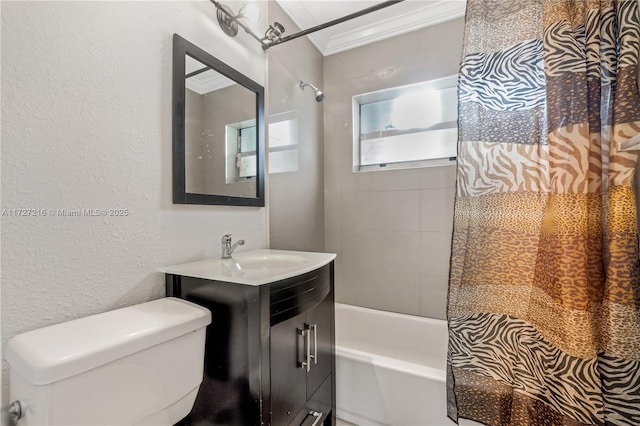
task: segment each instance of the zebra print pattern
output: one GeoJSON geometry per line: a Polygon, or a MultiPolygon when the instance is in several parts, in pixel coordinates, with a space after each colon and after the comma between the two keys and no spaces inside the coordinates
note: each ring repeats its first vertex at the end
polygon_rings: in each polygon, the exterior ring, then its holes
{"type": "Polygon", "coordinates": [[[601,167],[598,156],[590,157],[590,148],[589,129],[587,124],[576,124],[557,129],[549,134],[550,157],[549,162],[551,181],[551,192],[556,193],[587,193],[590,185],[587,176],[592,166],[594,173],[600,174],[601,167]]]}
{"type": "Polygon", "coordinates": [[[615,82],[617,61],[617,44],[615,31],[616,25],[616,12],[612,6],[601,10],[592,10],[588,13],[586,21],[586,34],[587,74],[590,79],[600,79],[602,85],[610,85],[615,82]]]}
{"type": "Polygon", "coordinates": [[[606,392],[604,392],[604,410],[607,420],[611,424],[616,425],[635,426],[640,425],[640,361],[629,361],[618,358],[605,355],[600,355],[597,367],[599,373],[602,378],[602,385],[606,392]]]}
{"type": "MultiPolygon", "coordinates": [[[[602,424],[604,417],[604,405],[600,388],[600,376],[598,372],[598,361],[594,359],[583,359],[569,356],[544,339],[536,329],[526,322],[510,316],[487,313],[478,314],[450,319],[449,355],[452,367],[474,372],[481,375],[488,376],[554,408],[557,412],[587,424],[602,424]]],[[[636,414],[640,414],[640,405],[636,414]]]]}
{"type": "Polygon", "coordinates": [[[490,54],[476,53],[467,55],[462,63],[459,78],[459,102],[477,102],[487,109],[499,111],[510,111],[531,109],[545,104],[545,85],[542,40],[534,39],[518,43],[504,50],[490,54]]]}
{"type": "Polygon", "coordinates": [[[583,25],[573,29],[568,21],[559,21],[552,24],[545,29],[544,40],[544,61],[546,74],[550,77],[556,77],[566,73],[582,73],[586,71],[584,58],[585,54],[584,48],[585,28],[583,25]]]}
{"type": "Polygon", "coordinates": [[[639,159],[637,151],[618,152],[618,144],[640,134],[640,94],[636,82],[640,41],[640,23],[637,0],[534,0],[528,1],[468,0],[464,46],[459,81],[459,148],[454,230],[450,268],[448,311],[450,341],[448,357],[448,415],[455,420],[458,416],[494,425],[535,426],[640,425],[640,273],[635,195],[630,185],[639,159]],[[534,20],[518,27],[516,16],[534,20]]]}
{"type": "Polygon", "coordinates": [[[620,32],[618,36],[621,44],[624,44],[625,48],[620,50],[618,61],[618,67],[634,66],[638,65],[638,57],[640,50],[640,15],[638,12],[637,0],[618,1],[617,16],[618,22],[620,22],[620,32]]]}
{"type": "Polygon", "coordinates": [[[549,145],[534,145],[495,143],[479,143],[469,142],[461,145],[459,149],[459,172],[458,181],[459,196],[477,196],[509,192],[549,192],[550,183],[548,174],[541,171],[548,168],[549,158],[549,145]]]}
{"type": "Polygon", "coordinates": [[[526,322],[510,316],[487,313],[482,313],[448,319],[450,332],[448,355],[451,366],[489,377],[551,407],[561,414],[587,424],[604,424],[606,419],[607,425],[636,426],[640,424],[640,360],[627,360],[602,353],[597,358],[585,359],[567,355],[545,339],[535,328],[526,322]]]}

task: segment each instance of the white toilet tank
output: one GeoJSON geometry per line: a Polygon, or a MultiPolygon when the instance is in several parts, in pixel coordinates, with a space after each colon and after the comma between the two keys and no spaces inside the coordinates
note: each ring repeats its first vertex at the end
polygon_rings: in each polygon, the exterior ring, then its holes
{"type": "Polygon", "coordinates": [[[203,377],[205,330],[211,319],[211,313],[205,308],[178,298],[164,298],[149,302],[42,328],[13,337],[9,342],[6,357],[11,367],[11,401],[20,400],[24,415],[17,425],[172,425],[188,414],[191,410],[203,377]]]}

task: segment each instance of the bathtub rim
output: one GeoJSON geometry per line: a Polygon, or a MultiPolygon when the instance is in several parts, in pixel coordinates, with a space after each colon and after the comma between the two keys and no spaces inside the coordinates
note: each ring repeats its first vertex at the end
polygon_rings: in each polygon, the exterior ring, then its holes
{"type": "MultiPolygon", "coordinates": [[[[375,367],[387,368],[398,372],[418,376],[422,378],[444,382],[446,381],[446,357],[445,359],[442,368],[439,368],[383,355],[360,350],[348,346],[348,342],[340,342],[336,339],[335,351],[338,356],[372,365],[375,367]]],[[[336,313],[339,310],[361,312],[370,315],[380,315],[389,316],[403,320],[416,321],[420,322],[426,325],[434,325],[447,327],[447,321],[439,319],[424,317],[408,314],[394,312],[335,302],[336,313]]],[[[336,319],[336,328],[338,323],[336,319]]]]}
{"type": "Polygon", "coordinates": [[[343,346],[336,345],[336,356],[341,357],[360,362],[377,367],[385,368],[402,373],[427,379],[445,382],[446,377],[446,373],[445,369],[440,369],[419,364],[400,360],[384,356],[358,350],[343,346]]]}
{"type": "Polygon", "coordinates": [[[395,318],[404,319],[432,324],[443,325],[448,328],[447,320],[440,319],[420,316],[420,315],[401,313],[380,309],[364,307],[356,305],[352,305],[347,303],[335,302],[335,310],[341,309],[359,311],[371,314],[374,314],[374,312],[383,312],[385,316],[390,316],[395,318]]]}

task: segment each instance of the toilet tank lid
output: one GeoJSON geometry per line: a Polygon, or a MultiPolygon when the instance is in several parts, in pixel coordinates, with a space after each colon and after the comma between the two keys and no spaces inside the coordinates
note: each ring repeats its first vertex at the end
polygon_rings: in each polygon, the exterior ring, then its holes
{"type": "Polygon", "coordinates": [[[211,313],[208,309],[181,299],[168,297],[38,329],[15,336],[9,340],[6,357],[11,367],[31,383],[37,385],[44,385],[64,379],[207,326],[211,321],[211,313]]]}

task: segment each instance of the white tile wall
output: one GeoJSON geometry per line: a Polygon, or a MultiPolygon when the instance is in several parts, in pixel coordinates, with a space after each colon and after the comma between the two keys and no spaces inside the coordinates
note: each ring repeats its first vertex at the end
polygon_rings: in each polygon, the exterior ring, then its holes
{"type": "Polygon", "coordinates": [[[452,232],[453,226],[453,207],[455,196],[455,190],[452,186],[448,188],[428,189],[420,191],[420,201],[421,221],[420,230],[424,232],[452,232]]]}
{"type": "Polygon", "coordinates": [[[402,169],[395,170],[368,172],[357,173],[359,181],[359,190],[364,191],[382,191],[405,190],[416,190],[421,188],[421,179],[422,169],[402,169]]]}
{"type": "Polygon", "coordinates": [[[425,316],[444,319],[446,315],[447,289],[448,279],[448,275],[428,274],[420,274],[420,315],[425,316]]]}
{"type": "MultiPolygon", "coordinates": [[[[323,117],[323,103],[316,103],[310,90],[301,91],[297,85],[300,80],[309,81],[321,87],[323,79],[322,56],[307,38],[300,38],[268,51],[267,118],[283,114],[295,117],[298,123],[298,170],[282,173],[269,174],[268,188],[269,220],[269,242],[271,248],[278,249],[309,251],[325,251],[324,234],[324,212],[323,117]]],[[[295,25],[276,2],[268,2],[269,19],[283,24],[287,31],[296,32],[295,25]]]]}
{"type": "Polygon", "coordinates": [[[442,275],[448,275],[449,267],[451,240],[451,232],[421,232],[420,235],[420,272],[442,275]]]}
{"type": "Polygon", "coordinates": [[[407,191],[381,191],[359,192],[355,194],[356,199],[355,228],[363,230],[396,231],[400,232],[405,231],[418,231],[420,227],[420,191],[416,190],[411,190],[407,191]]]}
{"type": "Polygon", "coordinates": [[[354,173],[352,169],[351,96],[377,90],[457,74],[462,45],[463,20],[460,19],[324,58],[324,79],[326,98],[324,102],[325,170],[325,250],[338,252],[339,258],[336,267],[336,299],[340,302],[381,309],[438,318],[445,318],[456,170],[455,163],[447,166],[397,170],[388,170],[354,173]]]}
{"type": "Polygon", "coordinates": [[[346,286],[343,296],[351,300],[357,300],[358,305],[365,306],[376,309],[419,315],[421,310],[420,301],[419,275],[412,271],[391,269],[378,264],[376,267],[358,268],[345,268],[344,280],[349,280],[350,285],[346,286]]]}

